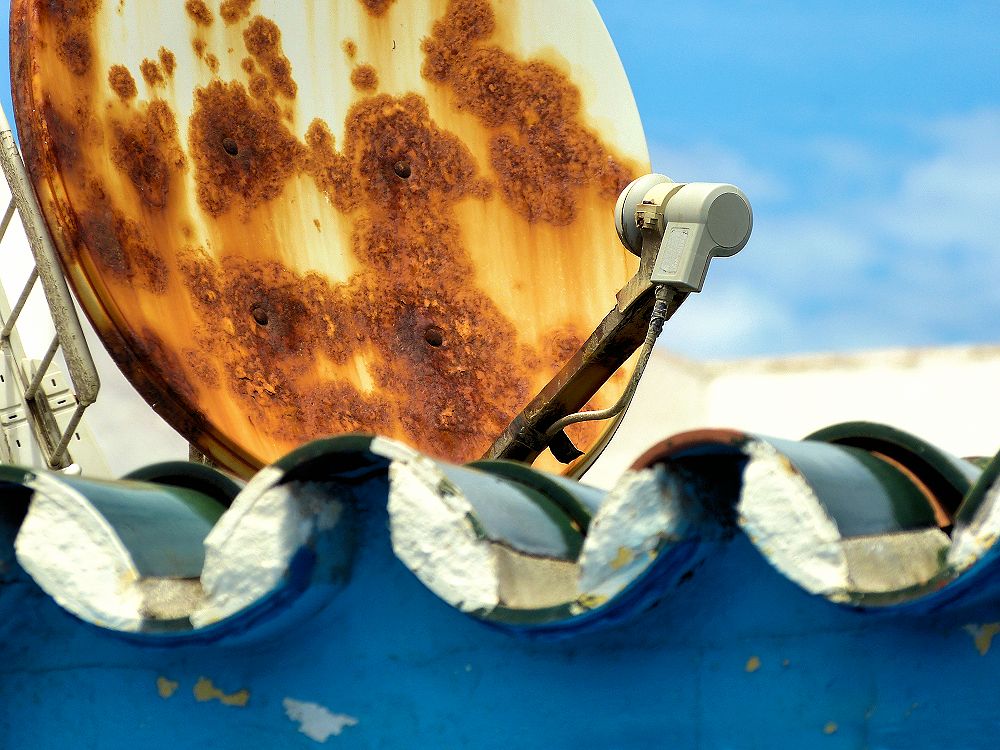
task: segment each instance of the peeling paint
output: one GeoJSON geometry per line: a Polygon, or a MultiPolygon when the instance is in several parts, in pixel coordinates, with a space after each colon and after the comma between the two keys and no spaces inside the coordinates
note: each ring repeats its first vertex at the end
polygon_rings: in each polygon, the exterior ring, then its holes
{"type": "Polygon", "coordinates": [[[202,601],[202,590],[198,578],[202,565],[201,542],[211,526],[211,516],[221,512],[222,507],[205,498],[199,501],[152,484],[120,487],[98,480],[75,480],[71,482],[47,472],[29,476],[26,485],[32,491],[30,506],[15,541],[16,558],[34,581],[62,607],[85,622],[121,632],[138,632],[159,629],[165,623],[184,620],[202,601]],[[144,525],[154,520],[162,526],[162,531],[152,535],[144,525]]]}
{"type": "Polygon", "coordinates": [[[450,491],[442,492],[440,488],[447,485],[447,479],[431,460],[410,451],[402,452],[394,445],[392,452],[396,457],[389,468],[390,490],[388,505],[393,549],[397,557],[432,591],[448,603],[465,612],[490,612],[499,605],[499,577],[491,544],[479,535],[471,520],[474,516],[474,509],[463,496],[450,491]]]}
{"type": "Polygon", "coordinates": [[[760,669],[762,664],[761,660],[758,656],[751,656],[747,661],[745,665],[745,671],[748,673],[752,673],[756,672],[760,669]]]}
{"type": "Polygon", "coordinates": [[[175,693],[179,687],[179,683],[162,676],[157,678],[156,686],[159,696],[165,700],[171,698],[175,693]]]}
{"type": "Polygon", "coordinates": [[[1000,530],[1000,480],[987,491],[983,501],[968,524],[957,524],[953,534],[953,541],[948,556],[948,563],[958,574],[968,569],[977,561],[995,544],[1000,530]]]}
{"type": "Polygon", "coordinates": [[[624,547],[621,547],[616,558],[611,561],[610,565],[613,570],[618,570],[630,564],[635,559],[635,554],[630,550],[624,547]]]}
{"type": "Polygon", "coordinates": [[[138,631],[142,625],[142,593],[134,584],[139,578],[134,561],[114,530],[84,497],[46,474],[38,474],[29,485],[33,491],[29,509],[15,542],[17,560],[41,588],[66,610],[90,623],[123,631],[138,631]]]}
{"type": "MultiPolygon", "coordinates": [[[[395,555],[433,592],[462,611],[488,615],[499,607],[522,611],[539,611],[568,604],[577,598],[578,558],[583,535],[561,508],[543,493],[513,479],[473,467],[459,467],[438,463],[407,449],[389,445],[387,451],[394,457],[389,469],[389,498],[390,534],[395,555]]],[[[385,446],[373,446],[373,450],[384,450],[385,446]]]]}
{"type": "Polygon", "coordinates": [[[827,735],[832,735],[836,733],[839,728],[837,723],[833,722],[828,722],[823,729],[823,733],[827,735]]]}
{"type": "Polygon", "coordinates": [[[224,705],[236,707],[246,707],[250,698],[250,692],[246,689],[242,689],[230,694],[225,693],[214,685],[211,679],[201,676],[193,688],[193,695],[198,702],[205,702],[217,700],[224,705]]]}
{"type": "Polygon", "coordinates": [[[299,731],[311,739],[319,743],[324,743],[332,736],[338,736],[348,727],[358,726],[360,720],[355,717],[331,712],[325,707],[317,703],[305,702],[286,697],[283,701],[283,707],[288,718],[300,725],[299,731]]]}
{"type": "Polygon", "coordinates": [[[931,528],[875,536],[843,539],[841,545],[848,563],[853,590],[868,593],[885,593],[899,591],[926,584],[945,570],[941,561],[946,557],[950,542],[949,536],[938,528],[931,528]]]}
{"type": "Polygon", "coordinates": [[[979,625],[971,624],[965,626],[964,630],[972,636],[976,648],[980,655],[984,656],[989,652],[994,638],[1000,631],[1000,622],[979,625]]]}
{"type": "Polygon", "coordinates": [[[577,603],[582,609],[598,606],[618,594],[652,564],[662,547],[681,538],[690,523],[682,508],[680,483],[663,465],[652,469],[627,472],[608,495],[592,521],[579,558],[580,572],[577,603]]]}
{"type": "Polygon", "coordinates": [[[868,595],[893,595],[922,587],[948,571],[945,561],[951,540],[941,529],[934,527],[845,536],[807,479],[785,455],[768,442],[754,440],[743,447],[749,458],[737,508],[740,527],[777,570],[807,591],[835,602],[850,602],[868,595]]]}
{"type": "Polygon", "coordinates": [[[737,508],[743,530],[781,573],[811,593],[822,595],[834,601],[845,601],[849,585],[849,575],[847,559],[839,543],[841,538],[837,525],[824,510],[805,480],[774,447],[760,441],[752,441],[745,449],[750,459],[744,473],[744,481],[737,508]]]}
{"type": "Polygon", "coordinates": [[[201,579],[206,597],[205,604],[190,616],[194,627],[203,627],[226,618],[253,604],[275,588],[285,575],[291,559],[316,531],[327,530],[336,525],[343,508],[329,488],[301,482],[280,483],[284,472],[270,466],[258,474],[247,486],[205,539],[205,564],[201,579]]]}

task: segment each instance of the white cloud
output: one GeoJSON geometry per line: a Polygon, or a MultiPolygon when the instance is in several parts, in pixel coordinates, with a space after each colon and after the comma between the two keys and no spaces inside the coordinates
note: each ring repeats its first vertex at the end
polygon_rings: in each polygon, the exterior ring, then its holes
{"type": "Polygon", "coordinates": [[[873,195],[877,191],[891,190],[897,182],[901,170],[907,166],[907,156],[881,144],[867,143],[836,135],[824,135],[789,148],[792,157],[802,163],[807,171],[803,176],[807,183],[803,185],[796,185],[796,193],[808,192],[815,196],[816,200],[825,202],[850,200],[860,195],[873,195]]]}
{"type": "MultiPolygon", "coordinates": [[[[826,143],[825,158],[816,161],[827,172],[808,175],[810,182],[848,173],[852,164],[868,176],[824,204],[792,212],[764,204],[755,210],[754,235],[741,256],[714,262],[700,300],[690,300],[667,329],[667,346],[695,357],[723,357],[1000,340],[1000,179],[1000,111],[983,111],[920,125],[929,147],[924,155],[901,162],[898,154],[881,157],[866,146],[843,141],[826,143]]],[[[740,174],[712,176],[739,184],[740,174]]],[[[748,163],[733,155],[734,173],[748,163]]]]}
{"type": "Polygon", "coordinates": [[[775,337],[785,338],[793,334],[791,326],[795,318],[794,311],[787,302],[778,297],[763,294],[751,284],[737,281],[712,285],[711,291],[690,296],[664,329],[659,343],[667,348],[698,359],[726,359],[751,355],[763,350],[774,350],[775,337]]]}
{"type": "Polygon", "coordinates": [[[913,163],[902,174],[898,193],[876,209],[875,215],[886,230],[903,241],[944,252],[954,245],[966,245],[985,253],[997,253],[1000,248],[1000,137],[1000,110],[986,110],[962,118],[952,117],[926,126],[922,129],[935,141],[936,153],[927,159],[913,163]]]}
{"type": "Polygon", "coordinates": [[[854,222],[837,210],[824,213],[785,215],[764,212],[755,225],[754,236],[747,248],[746,256],[740,259],[768,289],[793,294],[802,293],[802,283],[811,280],[809,287],[815,292],[849,285],[865,274],[876,252],[874,239],[854,222]]]}

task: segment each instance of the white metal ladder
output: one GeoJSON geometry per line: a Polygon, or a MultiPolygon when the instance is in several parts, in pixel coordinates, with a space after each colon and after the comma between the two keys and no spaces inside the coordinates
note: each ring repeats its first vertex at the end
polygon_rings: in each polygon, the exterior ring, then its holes
{"type": "Polygon", "coordinates": [[[0,109],[0,163],[11,192],[11,198],[0,224],[0,240],[7,233],[16,211],[21,219],[35,265],[12,308],[0,286],[0,354],[3,360],[0,369],[0,424],[4,439],[0,444],[0,459],[8,463],[21,455],[22,439],[34,439],[44,463],[50,469],[65,469],[72,465],[71,440],[81,438],[78,429],[85,410],[96,401],[100,386],[100,380],[51,238],[19,152],[16,140],[5,114],[0,109]],[[39,282],[42,287],[55,333],[41,361],[27,359],[16,326],[33,287],[39,282]],[[69,384],[52,363],[60,348],[68,370],[69,384]]]}

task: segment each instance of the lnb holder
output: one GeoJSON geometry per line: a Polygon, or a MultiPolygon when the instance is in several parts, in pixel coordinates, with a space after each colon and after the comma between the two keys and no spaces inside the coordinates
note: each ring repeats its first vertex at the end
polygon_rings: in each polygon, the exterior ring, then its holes
{"type": "MultiPolygon", "coordinates": [[[[637,274],[616,294],[617,303],[583,345],[500,435],[483,458],[531,462],[547,447],[560,462],[569,463],[583,456],[563,430],[566,426],[590,419],[610,419],[625,412],[661,329],[691,292],[701,292],[711,258],[736,255],[748,242],[752,227],[752,211],[746,196],[734,185],[715,183],[677,183],[662,174],[649,174],[630,183],[621,194],[615,208],[615,224],[621,242],[640,259],[637,274]],[[614,407],[586,413],[581,409],[636,351],[640,352],[628,386],[614,407]]],[[[586,462],[576,462],[573,472],[578,475],[587,469],[586,462]]]]}
{"type": "Polygon", "coordinates": [[[753,219],[750,204],[743,192],[733,185],[720,183],[676,183],[664,175],[650,174],[633,181],[620,195],[615,210],[616,230],[624,246],[635,255],[643,257],[645,250],[656,250],[656,255],[649,280],[656,285],[664,284],[682,291],[701,292],[711,258],[735,256],[746,244],[751,234],[753,219]],[[648,243],[655,243],[658,247],[649,248],[648,243]]]}

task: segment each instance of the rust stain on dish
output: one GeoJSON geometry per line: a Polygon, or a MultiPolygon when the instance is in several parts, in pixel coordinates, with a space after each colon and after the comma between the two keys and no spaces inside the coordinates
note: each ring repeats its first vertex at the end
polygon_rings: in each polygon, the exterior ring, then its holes
{"type": "Polygon", "coordinates": [[[294,99],[297,92],[297,85],[292,78],[290,62],[283,52],[281,41],[281,31],[274,22],[261,16],[255,16],[243,35],[247,50],[269,77],[271,85],[284,97],[294,99]]]}
{"type": "Polygon", "coordinates": [[[143,60],[140,66],[140,70],[144,79],[148,86],[153,87],[163,86],[164,82],[164,77],[159,67],[155,61],[147,58],[143,60]]]}
{"type": "Polygon", "coordinates": [[[395,2],[397,0],[359,0],[361,4],[369,14],[375,17],[382,17],[395,2]]]}
{"type": "MultiPolygon", "coordinates": [[[[303,167],[340,210],[357,214],[352,242],[363,266],[347,283],[338,285],[317,274],[300,275],[277,263],[225,257],[219,266],[203,254],[189,257],[181,268],[205,318],[214,321],[198,331],[199,343],[222,363],[222,371],[231,373],[229,386],[244,402],[244,408],[283,438],[361,429],[400,435],[421,446],[437,442],[437,451],[463,461],[477,456],[531,392],[522,363],[532,352],[519,344],[512,322],[472,284],[474,273],[450,207],[462,199],[487,197],[490,186],[478,175],[470,152],[456,137],[435,126],[420,96],[399,97],[379,96],[359,102],[348,115],[347,138],[342,155],[336,152],[330,131],[318,121],[311,125],[304,149],[293,149],[283,163],[303,167]],[[344,367],[358,354],[367,354],[374,393],[365,393],[354,383],[321,381],[317,361],[344,367]],[[405,159],[410,176],[399,177],[396,166],[405,159]]],[[[248,106],[247,101],[225,107],[227,114],[248,106]]],[[[290,133],[278,139],[292,145],[290,133]]],[[[268,191],[280,188],[269,180],[268,191]]]]}
{"type": "Polygon", "coordinates": [[[140,225],[116,210],[99,205],[92,211],[79,216],[79,229],[81,244],[78,252],[90,252],[102,270],[121,282],[134,283],[157,295],[163,295],[168,289],[169,271],[162,259],[152,247],[149,237],[140,225]]]}
{"type": "Polygon", "coordinates": [[[188,0],[185,4],[185,9],[189,17],[193,20],[200,26],[210,26],[214,21],[214,16],[211,11],[203,0],[188,0]]]}
{"type": "Polygon", "coordinates": [[[111,150],[111,156],[115,167],[127,176],[144,204],[154,208],[165,208],[173,177],[186,167],[186,158],[178,140],[178,127],[173,112],[163,100],[156,99],[149,103],[127,120],[113,122],[114,143],[111,150]]]}
{"type": "Polygon", "coordinates": [[[183,356],[189,369],[195,376],[199,380],[208,387],[212,389],[216,389],[221,385],[221,380],[218,368],[216,364],[207,358],[205,353],[201,351],[192,349],[188,349],[183,352],[183,356]]]}
{"type": "Polygon", "coordinates": [[[197,197],[200,208],[215,218],[236,208],[244,216],[257,206],[278,196],[287,180],[297,169],[303,153],[303,147],[282,121],[280,111],[273,100],[261,101],[251,97],[241,83],[214,81],[210,85],[195,91],[195,109],[190,122],[190,150],[195,167],[198,187],[197,197]]]}
{"type": "Polygon", "coordinates": [[[334,138],[327,124],[322,120],[317,118],[311,123],[306,135],[306,142],[308,153],[305,169],[313,179],[319,189],[338,210],[344,213],[349,213],[356,209],[360,200],[360,184],[353,172],[351,163],[347,156],[337,152],[334,138]]]}
{"type": "Polygon", "coordinates": [[[77,76],[83,76],[89,71],[92,57],[92,51],[89,38],[82,32],[71,32],[60,40],[58,49],[60,57],[70,70],[77,76]]]}
{"type": "Polygon", "coordinates": [[[101,0],[48,0],[39,4],[40,11],[56,23],[64,27],[79,22],[85,22],[92,19],[102,5],[101,0]]]}
{"type": "Polygon", "coordinates": [[[89,72],[93,54],[90,36],[90,25],[101,5],[100,0],[49,0],[41,4],[38,12],[56,29],[55,40],[58,58],[75,76],[84,76],[89,72]]]}
{"type": "Polygon", "coordinates": [[[193,403],[197,402],[198,392],[188,379],[188,371],[175,349],[163,340],[157,331],[147,327],[140,330],[135,334],[132,343],[132,348],[142,360],[149,362],[155,366],[155,370],[168,376],[172,383],[176,382],[176,387],[179,393],[184,399],[193,403]]]}
{"type": "MultiPolygon", "coordinates": [[[[444,123],[421,95],[364,95],[343,113],[343,143],[338,143],[328,122],[316,117],[303,134],[293,126],[291,104],[298,90],[277,23],[255,15],[243,31],[242,80],[214,80],[195,89],[183,145],[172,104],[158,98],[136,102],[135,80],[124,66],[100,62],[109,75],[74,97],[62,88],[20,123],[28,141],[48,154],[32,177],[57,168],[67,195],[46,189],[46,213],[60,216],[73,245],[61,248],[76,286],[97,280],[124,316],[98,326],[113,355],[137,385],[187,437],[208,448],[229,440],[230,464],[267,461],[310,438],[356,430],[393,435],[438,456],[460,461],[476,458],[589,334],[570,309],[536,336],[522,336],[520,310],[502,306],[480,288],[471,234],[459,212],[472,205],[508,207],[526,220],[559,228],[572,219],[565,203],[596,194],[605,201],[631,174],[583,123],[579,93],[561,71],[543,62],[516,58],[490,42],[496,21],[488,2],[451,2],[424,42],[424,76],[483,131],[475,150],[444,123]],[[312,269],[286,245],[304,238],[288,222],[313,223],[312,243],[341,239],[339,277],[312,269]]],[[[51,42],[79,32],[88,40],[96,3],[49,3],[75,9],[41,24],[40,37],[51,42]]],[[[176,68],[176,56],[165,47],[139,67],[150,86],[163,86],[176,68]]],[[[249,18],[252,2],[228,0],[217,7],[227,25],[249,18]]],[[[369,93],[379,86],[375,66],[360,65],[350,75],[357,90],[369,93]]],[[[31,80],[14,72],[19,114],[30,111],[31,80]]],[[[184,6],[199,25],[211,24],[214,16],[203,2],[184,6]]],[[[574,440],[592,443],[602,425],[572,427],[574,440]]],[[[59,46],[42,43],[41,62],[60,57],[59,46]]],[[[392,2],[363,2],[371,15],[384,14],[392,2]]],[[[191,49],[207,61],[206,42],[195,37],[191,49]]],[[[350,59],[357,55],[357,44],[346,38],[341,48],[350,59]]],[[[44,0],[14,0],[21,10],[44,0]]],[[[21,16],[15,11],[12,28],[16,39],[21,16]]],[[[317,251],[338,253],[336,244],[317,251]]]]}
{"type": "Polygon", "coordinates": [[[450,87],[459,108],[470,111],[488,127],[497,130],[490,143],[491,162],[505,201],[530,221],[564,224],[572,221],[575,195],[593,184],[601,196],[613,201],[632,178],[632,171],[617,160],[595,133],[580,122],[582,102],[579,90],[562,72],[542,60],[519,60],[502,48],[485,43],[496,29],[496,16],[487,0],[452,0],[443,18],[434,23],[431,35],[421,44],[425,54],[424,77],[450,87]]]}
{"type": "Polygon", "coordinates": [[[134,78],[128,69],[123,65],[114,65],[109,69],[108,78],[109,85],[119,98],[123,101],[127,101],[135,98],[138,93],[137,86],[134,78]]]}
{"type": "Polygon", "coordinates": [[[351,82],[354,87],[359,90],[368,92],[373,91],[378,87],[379,80],[377,71],[373,66],[365,64],[355,67],[351,74],[351,82]]]}
{"type": "Polygon", "coordinates": [[[221,16],[228,25],[232,25],[249,16],[251,8],[256,0],[224,0],[221,4],[219,10],[221,16]]]}
{"type": "Polygon", "coordinates": [[[45,134],[53,163],[39,166],[45,171],[51,173],[61,171],[78,179],[81,156],[81,147],[86,142],[88,131],[86,126],[89,122],[89,108],[85,105],[78,107],[75,112],[64,114],[54,106],[51,100],[46,99],[42,106],[42,113],[45,120],[45,134]]]}
{"type": "Polygon", "coordinates": [[[176,67],[176,58],[173,52],[165,47],[161,47],[158,52],[158,57],[163,70],[167,77],[172,77],[176,67]]]}

